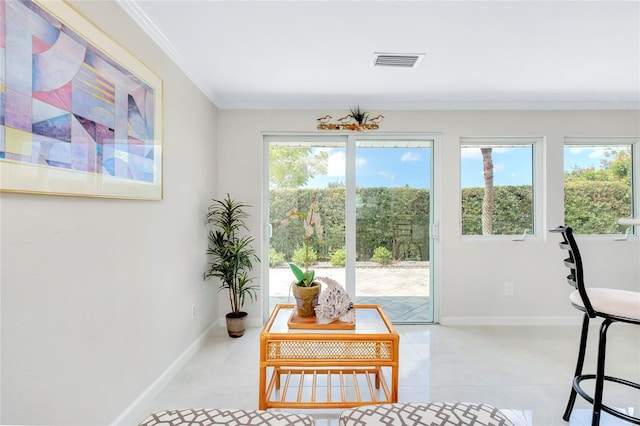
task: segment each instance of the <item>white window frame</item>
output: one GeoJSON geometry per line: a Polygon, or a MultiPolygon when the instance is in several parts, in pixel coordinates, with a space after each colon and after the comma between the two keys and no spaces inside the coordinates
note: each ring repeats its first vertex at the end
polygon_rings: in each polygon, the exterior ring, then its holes
{"type": "Polygon", "coordinates": [[[498,136],[494,137],[460,137],[458,150],[460,170],[460,177],[462,173],[462,166],[461,151],[463,147],[495,147],[532,146],[532,166],[533,230],[527,230],[526,235],[463,235],[462,230],[462,182],[460,178],[458,202],[458,230],[461,241],[529,242],[540,241],[544,238],[546,226],[546,216],[544,212],[544,181],[545,172],[543,159],[546,147],[546,138],[542,136],[498,136]]]}

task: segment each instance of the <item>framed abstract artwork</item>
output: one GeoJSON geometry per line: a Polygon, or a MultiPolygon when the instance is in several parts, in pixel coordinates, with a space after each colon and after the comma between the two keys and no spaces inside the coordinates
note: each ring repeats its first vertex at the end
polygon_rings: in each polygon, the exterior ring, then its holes
{"type": "Polygon", "coordinates": [[[154,200],[162,199],[162,80],[134,56],[87,20],[64,1],[0,0],[0,191],[63,195],[154,200]]]}

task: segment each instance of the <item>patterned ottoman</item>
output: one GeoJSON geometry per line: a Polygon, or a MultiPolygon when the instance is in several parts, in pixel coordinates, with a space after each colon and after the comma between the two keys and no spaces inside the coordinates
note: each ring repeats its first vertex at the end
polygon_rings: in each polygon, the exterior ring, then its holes
{"type": "Polygon", "coordinates": [[[386,425],[391,426],[417,426],[421,425],[432,426],[472,426],[514,426],[498,409],[488,405],[468,403],[453,403],[433,402],[431,403],[406,403],[371,405],[363,406],[352,409],[345,410],[340,414],[339,421],[340,426],[386,425]]]}
{"type": "Polygon", "coordinates": [[[170,410],[154,413],[149,416],[142,421],[138,426],[205,426],[222,425],[231,426],[254,425],[283,426],[314,426],[315,422],[312,417],[305,415],[253,410],[221,409],[182,409],[180,410],[170,410]]]}

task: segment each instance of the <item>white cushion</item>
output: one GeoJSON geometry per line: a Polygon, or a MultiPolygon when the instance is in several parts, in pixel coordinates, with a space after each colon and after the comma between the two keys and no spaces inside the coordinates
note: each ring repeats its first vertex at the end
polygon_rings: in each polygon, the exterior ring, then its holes
{"type": "MultiPolygon", "coordinates": [[[[635,292],[615,289],[599,288],[587,288],[586,292],[594,310],[598,313],[640,321],[640,292],[635,292]]],[[[570,295],[570,301],[575,305],[584,308],[583,302],[578,291],[574,290],[570,295]]]]}
{"type": "Polygon", "coordinates": [[[497,408],[484,404],[462,403],[432,402],[428,403],[404,403],[369,405],[346,410],[341,413],[339,419],[340,426],[365,426],[369,425],[404,426],[513,426],[509,419],[500,412],[497,408]]]}
{"type": "Polygon", "coordinates": [[[178,410],[170,410],[153,413],[142,421],[138,426],[212,426],[214,425],[225,426],[264,425],[273,426],[314,426],[315,422],[313,418],[307,415],[253,410],[223,409],[182,409],[178,410]]]}

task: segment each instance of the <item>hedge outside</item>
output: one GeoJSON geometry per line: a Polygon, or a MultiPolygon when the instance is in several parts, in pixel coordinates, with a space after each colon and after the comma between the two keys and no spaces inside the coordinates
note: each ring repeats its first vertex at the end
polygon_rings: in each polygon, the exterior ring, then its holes
{"type": "MultiPolygon", "coordinates": [[[[384,247],[392,252],[394,260],[429,260],[430,193],[428,189],[375,187],[356,189],[356,261],[370,261],[376,247],[384,247]]],[[[332,253],[345,246],[345,187],[322,189],[270,189],[270,218],[273,231],[270,246],[289,260],[296,249],[304,246],[305,232],[299,219],[291,219],[287,213],[293,208],[306,213],[313,200],[317,198],[324,231],[324,241],[321,245],[315,235],[311,241],[320,261],[328,261],[332,253]]],[[[631,216],[631,191],[628,185],[618,182],[588,182],[565,183],[565,224],[573,227],[577,234],[592,234],[621,232],[615,223],[618,218],[631,216]]],[[[493,235],[520,235],[526,229],[533,233],[533,199],[531,186],[497,186],[494,193],[495,207],[493,222],[493,235]]],[[[464,188],[461,193],[463,235],[481,235],[482,200],[484,193],[484,187],[464,188]]]]}
{"type": "MultiPolygon", "coordinates": [[[[379,187],[356,189],[357,212],[356,225],[357,240],[356,244],[357,260],[370,260],[376,247],[381,246],[393,252],[395,260],[429,260],[429,191],[425,189],[379,187]]],[[[319,260],[326,261],[333,252],[345,246],[345,187],[322,189],[271,189],[270,194],[270,214],[272,229],[271,247],[284,254],[286,259],[290,259],[296,248],[304,246],[304,230],[299,219],[291,219],[287,213],[293,208],[305,214],[316,196],[324,230],[324,244],[320,244],[315,236],[311,240],[312,247],[317,251],[319,260]]]]}
{"type": "Polygon", "coordinates": [[[579,181],[575,182],[565,183],[565,224],[572,227],[574,232],[578,234],[607,234],[624,232],[624,228],[617,224],[617,219],[632,216],[631,189],[629,183],[618,182],[579,181]]]}

